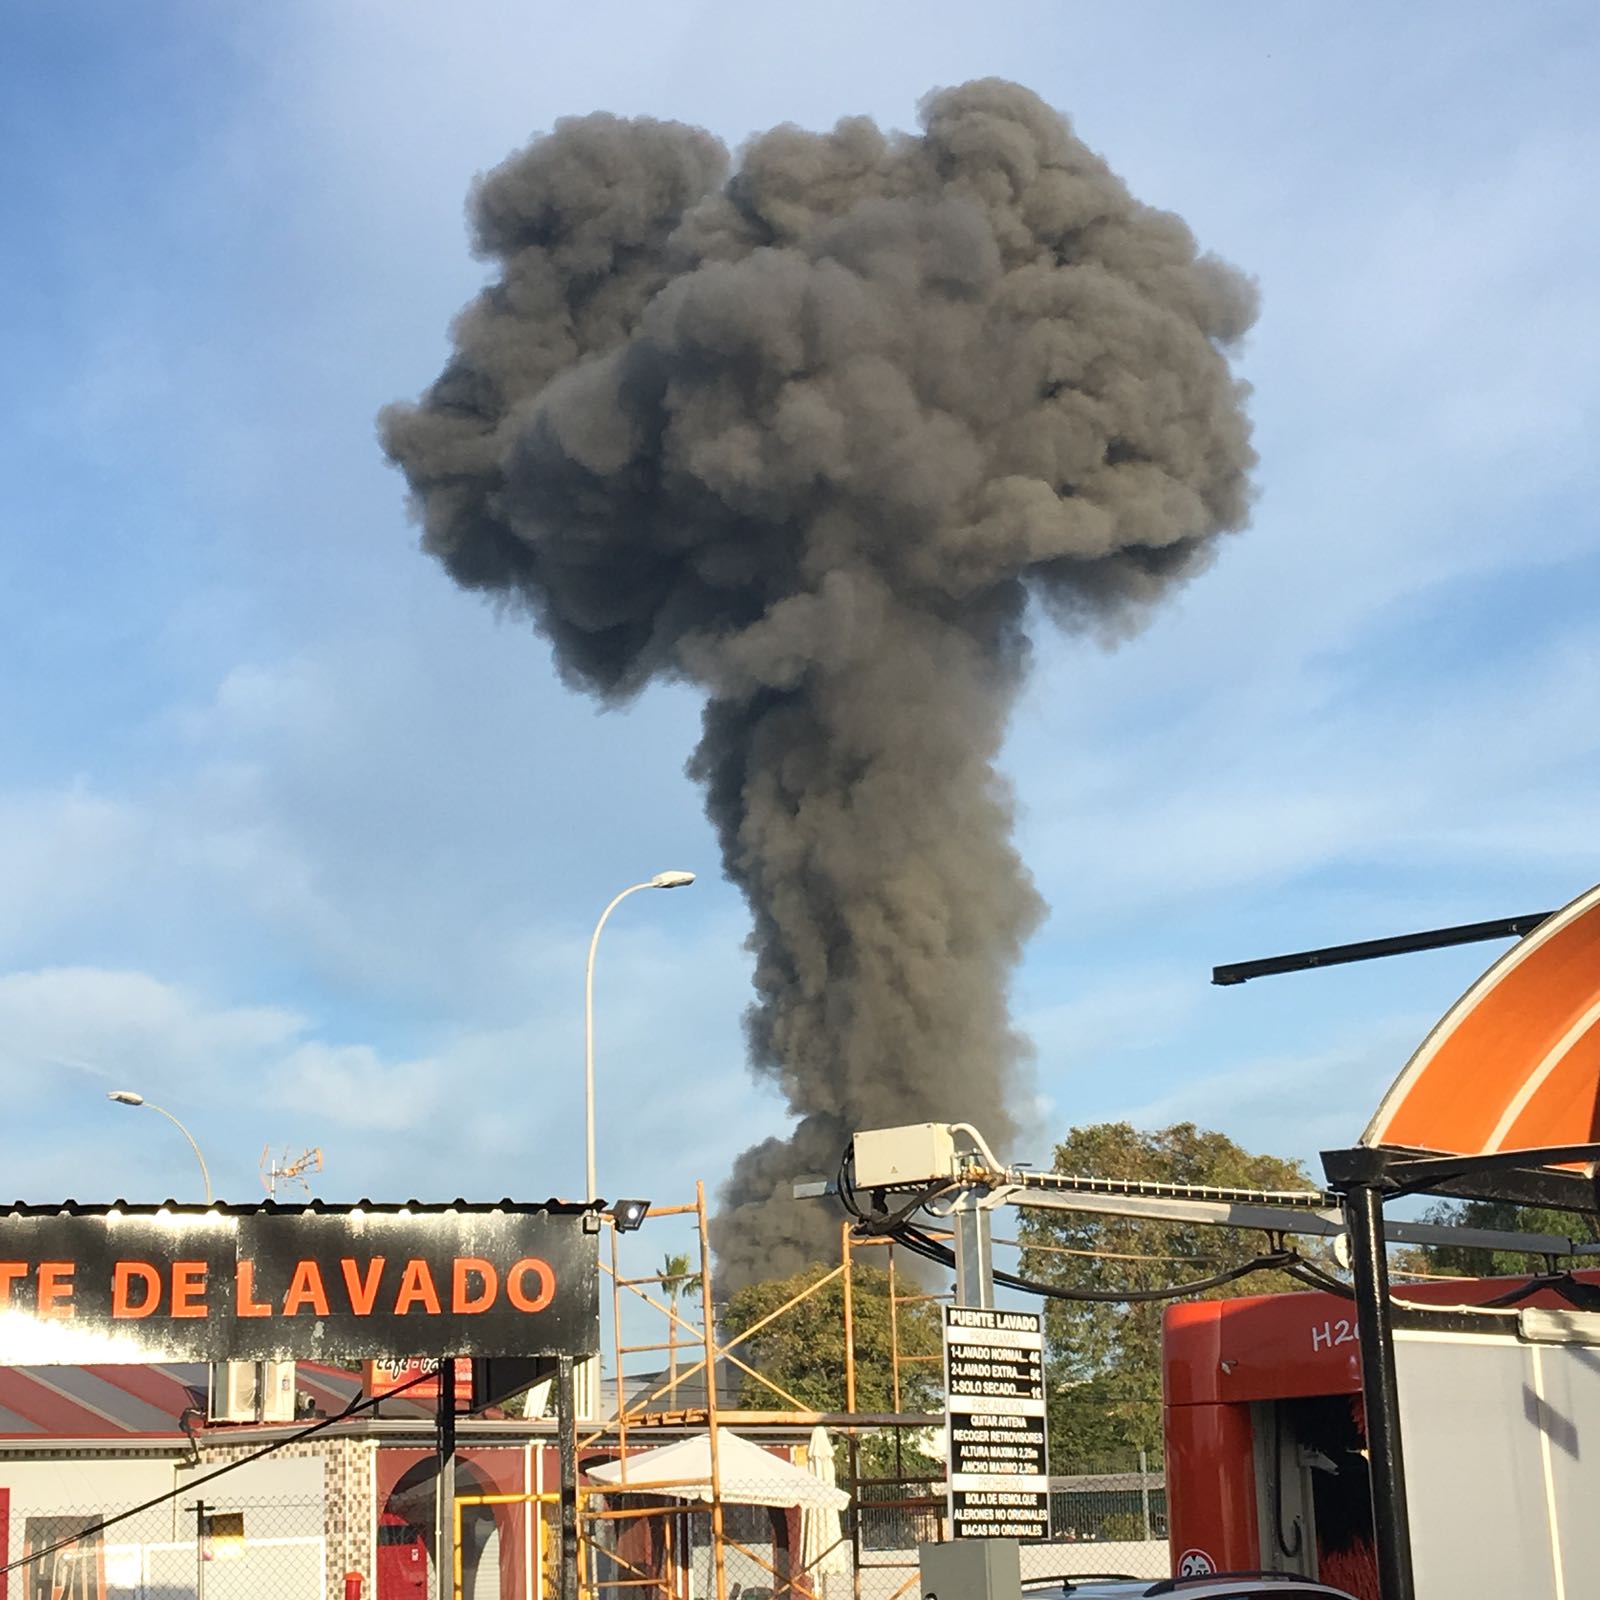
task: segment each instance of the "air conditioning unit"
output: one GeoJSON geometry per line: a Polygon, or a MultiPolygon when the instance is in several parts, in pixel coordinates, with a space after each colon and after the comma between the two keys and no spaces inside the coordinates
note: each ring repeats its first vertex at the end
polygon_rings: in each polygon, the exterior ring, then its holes
{"type": "Polygon", "coordinates": [[[211,1367],[208,1419],[213,1422],[287,1422],[295,1419],[295,1363],[291,1361],[217,1363],[211,1367]]]}

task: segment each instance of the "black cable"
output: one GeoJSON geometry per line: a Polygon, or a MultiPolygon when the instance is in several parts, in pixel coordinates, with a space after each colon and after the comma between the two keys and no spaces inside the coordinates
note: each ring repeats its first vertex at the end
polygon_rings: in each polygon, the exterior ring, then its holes
{"type": "MultiPolygon", "coordinates": [[[[1156,1302],[1204,1292],[1231,1283],[1259,1271],[1288,1271],[1304,1260],[1291,1250],[1278,1250],[1201,1279],[1167,1287],[1148,1289],[1119,1288],[1102,1290],[1047,1284],[998,1269],[992,1273],[995,1282],[1021,1291],[1059,1300],[1114,1304],[1156,1302]]],[[[954,1266],[954,1251],[913,1227],[903,1226],[890,1235],[913,1253],[947,1267],[954,1266]]]]}
{"type": "Polygon", "coordinates": [[[891,1234],[914,1213],[952,1185],[947,1180],[934,1180],[919,1189],[893,1210],[869,1211],[862,1207],[853,1175],[853,1146],[847,1146],[841,1157],[836,1186],[841,1202],[849,1214],[856,1219],[859,1233],[870,1238],[891,1234]]]}
{"type": "Polygon", "coordinates": [[[1294,1542],[1291,1548],[1283,1533],[1283,1486],[1281,1429],[1283,1406],[1272,1405],[1273,1455],[1274,1459],[1272,1476],[1274,1541],[1281,1555],[1290,1559],[1298,1558],[1303,1545],[1303,1526],[1298,1515],[1293,1521],[1294,1542]]]}
{"type": "Polygon", "coordinates": [[[291,1435],[275,1441],[250,1454],[228,1463],[197,1479],[83,1528],[44,1547],[0,1566],[0,1578],[117,1524],[189,1493],[237,1469],[273,1454],[287,1446],[301,1441],[436,1376],[433,1372],[423,1372],[404,1383],[375,1396],[357,1396],[341,1411],[291,1435]]]}
{"type": "MultiPolygon", "coordinates": [[[[1353,1287],[1293,1250],[1281,1248],[1209,1277],[1166,1288],[1146,1290],[1126,1289],[1099,1290],[1047,1284],[996,1268],[992,1274],[995,1283],[1043,1297],[1067,1301],[1109,1304],[1146,1303],[1179,1298],[1224,1286],[1260,1271],[1280,1271],[1315,1290],[1353,1300],[1353,1287]]],[[[938,1180],[914,1194],[892,1212],[871,1212],[862,1207],[853,1178],[853,1148],[847,1147],[841,1158],[837,1188],[847,1211],[856,1219],[858,1234],[874,1237],[887,1236],[913,1254],[945,1268],[955,1267],[954,1250],[911,1225],[908,1218],[929,1200],[951,1186],[938,1180]]],[[[1582,1309],[1600,1309],[1600,1290],[1565,1273],[1540,1275],[1495,1299],[1479,1303],[1488,1308],[1509,1306],[1547,1288],[1582,1309]]],[[[1391,1296],[1391,1303],[1403,1307],[1418,1303],[1391,1296]]]]}
{"type": "Polygon", "coordinates": [[[1327,1272],[1316,1264],[1302,1257],[1293,1265],[1285,1269],[1288,1275],[1312,1288],[1348,1299],[1354,1299],[1353,1287],[1327,1272]]]}
{"type": "Polygon", "coordinates": [[[1505,1308],[1519,1303],[1537,1293],[1548,1290],[1555,1293],[1574,1307],[1585,1310],[1600,1309],[1600,1289],[1575,1278],[1571,1273],[1565,1272],[1537,1275],[1492,1299],[1477,1303],[1488,1308],[1505,1308]]]}

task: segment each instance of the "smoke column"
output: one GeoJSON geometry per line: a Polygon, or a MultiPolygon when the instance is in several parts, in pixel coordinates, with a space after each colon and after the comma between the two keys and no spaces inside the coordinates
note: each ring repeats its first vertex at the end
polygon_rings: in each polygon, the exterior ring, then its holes
{"type": "Polygon", "coordinates": [[[567,120],[476,182],[469,207],[476,249],[499,273],[454,323],[454,356],[421,401],[383,412],[382,443],[409,480],[426,547],[460,584],[512,599],[547,637],[566,683],[618,703],[656,677],[693,681],[707,693],[702,739],[692,759],[729,873],[752,908],[755,1000],[746,1019],[752,1063],[784,1092],[798,1126],[741,1156],[723,1194],[716,1239],[724,1284],[786,1273],[832,1252],[837,1214],[786,1198],[793,1177],[831,1172],[857,1126],[972,1119],[1005,1149],[1023,1046],[1006,1019],[1009,976],[1042,908],[1010,841],[1010,795],[993,766],[1028,654],[1023,622],[1030,597],[1060,622],[1116,637],[1246,517],[1253,450],[1227,350],[1254,320],[1251,284],[1197,246],[1182,220],[1139,203],[1059,115],[1018,85],[983,80],[927,98],[918,135],[888,134],[855,117],[820,135],[783,126],[748,143],[734,167],[718,141],[691,126],[599,115],[567,120]]]}

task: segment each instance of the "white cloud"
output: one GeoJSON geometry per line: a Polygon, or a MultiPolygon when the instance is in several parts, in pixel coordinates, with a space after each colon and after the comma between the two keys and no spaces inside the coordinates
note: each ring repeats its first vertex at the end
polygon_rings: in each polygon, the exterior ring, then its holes
{"type": "Polygon", "coordinates": [[[1348,1020],[1326,1037],[1320,1048],[1249,1054],[1234,1066],[1185,1078],[1145,1100],[1126,1099],[1111,1117],[1151,1129],[1186,1120],[1223,1131],[1251,1150],[1300,1158],[1320,1182],[1320,1151],[1351,1146],[1357,1141],[1383,1095],[1435,1020],[1422,1010],[1348,1020]]]}
{"type": "Polygon", "coordinates": [[[293,1104],[302,1118],[366,1131],[376,1137],[422,1128],[438,1116],[452,1084],[451,1064],[432,1060],[385,1062],[368,1044],[335,1046],[316,1040],[291,1050],[264,1088],[287,1104],[293,1104]]]}
{"type": "Polygon", "coordinates": [[[73,781],[58,790],[0,791],[0,906],[0,954],[72,918],[80,906],[142,846],[143,817],[123,798],[99,793],[82,781],[73,781]]]}

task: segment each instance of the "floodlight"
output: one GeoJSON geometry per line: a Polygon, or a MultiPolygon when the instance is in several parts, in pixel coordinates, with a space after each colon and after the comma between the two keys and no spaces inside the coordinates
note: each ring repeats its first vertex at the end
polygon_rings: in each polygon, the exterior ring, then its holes
{"type": "Polygon", "coordinates": [[[648,1214],[651,1202],[644,1200],[619,1200],[612,1206],[612,1217],[614,1225],[618,1232],[630,1232],[638,1229],[648,1214]]]}

